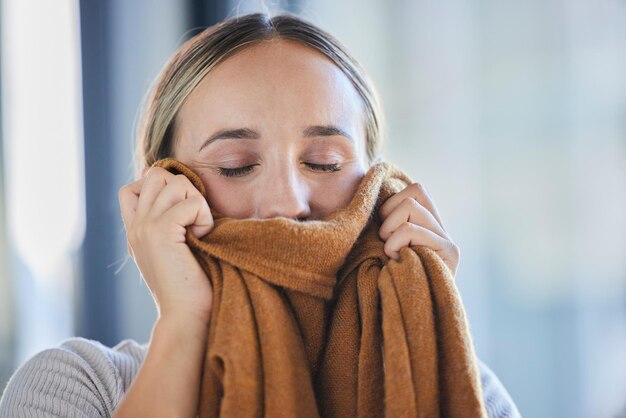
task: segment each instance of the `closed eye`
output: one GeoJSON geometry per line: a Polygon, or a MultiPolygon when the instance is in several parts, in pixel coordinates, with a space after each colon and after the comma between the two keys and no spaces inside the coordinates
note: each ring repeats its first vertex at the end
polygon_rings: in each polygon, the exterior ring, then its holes
{"type": "Polygon", "coordinates": [[[253,167],[257,164],[253,164],[253,165],[244,166],[235,168],[228,168],[220,167],[218,168],[219,172],[220,175],[228,177],[236,177],[243,176],[247,174],[252,171],[253,167]]]}
{"type": "MultiPolygon", "coordinates": [[[[219,174],[226,177],[239,177],[244,176],[250,173],[257,164],[251,164],[253,165],[241,166],[243,167],[230,168],[218,167],[219,174]]],[[[338,163],[330,164],[303,163],[311,169],[315,171],[328,172],[336,172],[342,170],[338,163]]]]}
{"type": "Polygon", "coordinates": [[[338,163],[325,165],[323,164],[305,163],[308,167],[314,170],[328,172],[333,172],[338,171],[341,169],[338,163]]]}

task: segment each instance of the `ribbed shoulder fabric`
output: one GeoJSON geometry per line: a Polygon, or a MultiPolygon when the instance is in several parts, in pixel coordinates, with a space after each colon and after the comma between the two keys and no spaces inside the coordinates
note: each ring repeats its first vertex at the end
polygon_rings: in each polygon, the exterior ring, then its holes
{"type": "MultiPolygon", "coordinates": [[[[21,365],[13,375],[4,389],[3,395],[0,401],[0,418],[48,418],[55,417],[82,418],[86,417],[97,418],[111,417],[138,371],[147,351],[147,344],[140,344],[133,340],[124,340],[112,348],[95,341],[77,337],[65,340],[57,346],[40,352],[21,365]]],[[[479,360],[478,364],[486,409],[490,418],[513,418],[520,417],[519,411],[499,379],[489,367],[479,360]]]]}
{"type": "Polygon", "coordinates": [[[95,341],[77,337],[73,337],[62,342],[59,346],[41,351],[22,364],[12,376],[7,384],[0,402],[0,418],[14,417],[110,417],[128,389],[142,362],[147,348],[133,340],[124,340],[112,348],[95,341]]]}

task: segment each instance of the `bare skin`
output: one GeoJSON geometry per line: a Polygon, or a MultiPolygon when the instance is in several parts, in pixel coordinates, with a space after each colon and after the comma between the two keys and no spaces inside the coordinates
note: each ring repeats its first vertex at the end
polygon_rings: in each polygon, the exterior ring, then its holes
{"type": "MultiPolygon", "coordinates": [[[[185,227],[190,226],[198,238],[212,231],[213,223],[210,207],[232,218],[268,218],[282,216],[304,221],[323,218],[349,203],[367,168],[365,148],[365,127],[361,99],[347,77],[330,60],[312,49],[290,41],[274,40],[249,47],[217,65],[192,92],[178,113],[173,156],[193,168],[200,175],[208,194],[206,201],[184,176],[177,176],[157,167],[145,169],[142,178],[121,188],[119,200],[127,235],[129,250],[154,298],[158,313],[147,355],[137,376],[114,417],[159,416],[195,417],[199,398],[200,376],[212,303],[212,292],[209,280],[185,243],[185,227]]],[[[436,250],[454,275],[459,261],[459,250],[445,230],[432,199],[421,185],[415,183],[389,199],[381,208],[382,225],[379,232],[387,255],[397,259],[400,248],[410,245],[426,245],[436,250]]]]}

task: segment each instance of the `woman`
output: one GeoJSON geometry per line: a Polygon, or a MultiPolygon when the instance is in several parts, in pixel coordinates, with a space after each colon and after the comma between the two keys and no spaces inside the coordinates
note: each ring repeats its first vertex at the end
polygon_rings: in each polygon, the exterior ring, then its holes
{"type": "MultiPolygon", "coordinates": [[[[84,339],[70,339],[55,349],[42,352],[23,365],[11,379],[0,405],[0,416],[46,413],[67,416],[193,416],[197,412],[201,374],[213,297],[210,281],[185,241],[186,227],[198,238],[210,233],[214,225],[212,210],[236,219],[285,217],[305,222],[322,218],[349,204],[363,175],[379,157],[381,113],[372,86],[356,62],[334,38],[312,25],[295,17],[254,14],[228,20],[199,34],[183,45],[164,68],[148,101],[137,146],[142,178],[119,189],[119,200],[128,240],[128,247],[156,303],[158,315],[148,348],[127,340],[112,349],[84,339]],[[187,178],[152,165],[164,157],[173,157],[192,168],[200,177],[207,193],[206,200],[187,178]]],[[[445,230],[431,198],[419,184],[413,184],[387,200],[380,210],[382,222],[379,233],[387,256],[396,259],[401,248],[411,245],[424,245],[434,249],[454,275],[459,261],[459,250],[445,230]]],[[[480,363],[485,406],[490,416],[518,416],[516,407],[493,373],[480,363]]]]}

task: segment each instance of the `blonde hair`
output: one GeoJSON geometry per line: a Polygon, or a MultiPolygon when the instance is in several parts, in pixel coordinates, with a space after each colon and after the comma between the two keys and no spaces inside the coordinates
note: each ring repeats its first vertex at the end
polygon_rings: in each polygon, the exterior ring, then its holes
{"type": "Polygon", "coordinates": [[[137,176],[143,167],[149,167],[157,160],[171,156],[176,127],[176,115],[187,97],[206,75],[219,63],[235,52],[258,42],[275,39],[292,40],[313,48],[332,60],[349,79],[362,99],[366,119],[366,148],[367,158],[370,165],[380,158],[379,153],[381,142],[382,111],[373,85],[360,65],[333,36],[301,18],[287,14],[270,17],[266,14],[256,13],[226,20],[205,30],[187,41],[180,47],[165,65],[146,101],[137,134],[137,142],[135,160],[135,171],[137,176]]]}

